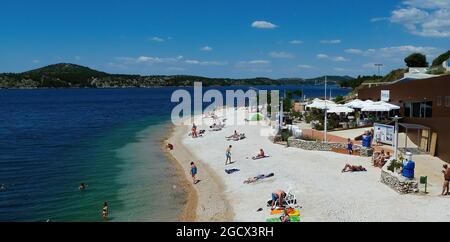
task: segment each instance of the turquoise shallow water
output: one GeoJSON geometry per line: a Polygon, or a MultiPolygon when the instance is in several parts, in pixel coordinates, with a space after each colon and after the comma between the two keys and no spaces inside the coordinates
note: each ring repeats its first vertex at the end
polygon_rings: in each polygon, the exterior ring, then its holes
{"type": "MultiPolygon", "coordinates": [[[[160,148],[161,137],[167,134],[169,115],[173,106],[170,102],[171,94],[176,88],[160,88],[156,89],[53,89],[27,90],[0,90],[0,184],[5,184],[8,190],[0,192],[0,221],[103,221],[101,217],[102,202],[109,201],[111,213],[110,221],[175,221],[180,214],[186,201],[186,195],[178,185],[180,181],[173,164],[165,158],[160,148]],[[88,184],[88,190],[80,192],[77,188],[82,181],[88,184]]],[[[321,87],[285,87],[294,89],[302,88],[308,97],[319,96],[323,93],[321,87]]],[[[334,89],[333,94],[346,94],[348,90],[334,89]]]]}

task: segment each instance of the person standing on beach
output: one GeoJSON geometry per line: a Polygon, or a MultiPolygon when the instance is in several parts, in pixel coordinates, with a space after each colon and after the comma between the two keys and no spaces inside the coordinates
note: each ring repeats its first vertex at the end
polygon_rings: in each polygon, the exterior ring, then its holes
{"type": "Polygon", "coordinates": [[[382,133],[380,128],[378,128],[375,135],[376,141],[377,146],[381,146],[381,143],[382,133]]]}
{"type": "Polygon", "coordinates": [[[198,172],[198,171],[197,167],[196,167],[194,162],[191,162],[191,171],[190,171],[193,181],[194,186],[197,182],[196,176],[198,172]]]}
{"type": "Polygon", "coordinates": [[[444,196],[448,195],[449,191],[450,177],[450,169],[446,163],[443,167],[445,169],[441,172],[444,174],[444,179],[443,190],[441,195],[444,196]]]}
{"type": "Polygon", "coordinates": [[[230,145],[226,150],[226,160],[225,165],[231,164],[232,162],[231,155],[231,151],[232,145],[230,145]]]}

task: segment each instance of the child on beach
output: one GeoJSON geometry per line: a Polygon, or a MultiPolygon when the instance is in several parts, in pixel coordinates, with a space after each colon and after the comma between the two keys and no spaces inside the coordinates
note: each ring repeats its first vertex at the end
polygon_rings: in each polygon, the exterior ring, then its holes
{"type": "Polygon", "coordinates": [[[382,133],[380,128],[378,128],[375,134],[375,137],[377,146],[381,146],[382,145],[381,143],[382,133]]]}
{"type": "Polygon", "coordinates": [[[349,155],[352,155],[353,153],[353,143],[349,137],[347,144],[347,148],[349,155]]]}
{"type": "Polygon", "coordinates": [[[198,171],[197,167],[196,167],[194,162],[191,162],[191,170],[190,172],[193,179],[193,184],[196,184],[197,182],[196,176],[198,172],[198,171]]]}
{"type": "Polygon", "coordinates": [[[226,157],[226,160],[225,165],[232,164],[231,155],[231,151],[232,145],[230,145],[226,150],[226,155],[225,153],[226,157]]]}

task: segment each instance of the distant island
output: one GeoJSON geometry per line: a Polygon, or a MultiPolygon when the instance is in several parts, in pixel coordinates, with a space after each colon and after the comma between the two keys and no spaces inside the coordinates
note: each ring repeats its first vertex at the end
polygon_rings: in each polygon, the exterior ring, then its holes
{"type": "MultiPolygon", "coordinates": [[[[0,74],[0,88],[148,88],[152,87],[187,86],[192,86],[194,82],[202,82],[204,86],[236,86],[245,85],[250,86],[273,85],[280,85],[323,84],[324,77],[320,77],[308,79],[298,78],[290,78],[274,79],[262,77],[243,79],[219,78],[212,78],[197,76],[180,75],[166,76],[157,75],[151,76],[112,74],[91,69],[83,66],[67,63],[60,63],[21,73],[4,73],[0,74]]],[[[348,82],[355,79],[349,76],[327,76],[330,83],[346,87],[348,82]]]]}

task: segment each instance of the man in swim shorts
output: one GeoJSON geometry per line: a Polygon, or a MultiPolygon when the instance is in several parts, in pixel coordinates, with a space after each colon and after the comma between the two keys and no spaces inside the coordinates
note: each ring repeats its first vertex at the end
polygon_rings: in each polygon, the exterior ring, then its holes
{"type": "Polygon", "coordinates": [[[226,155],[225,153],[226,157],[226,160],[225,165],[231,164],[232,163],[231,156],[231,151],[232,145],[230,145],[226,150],[226,155]]]}

